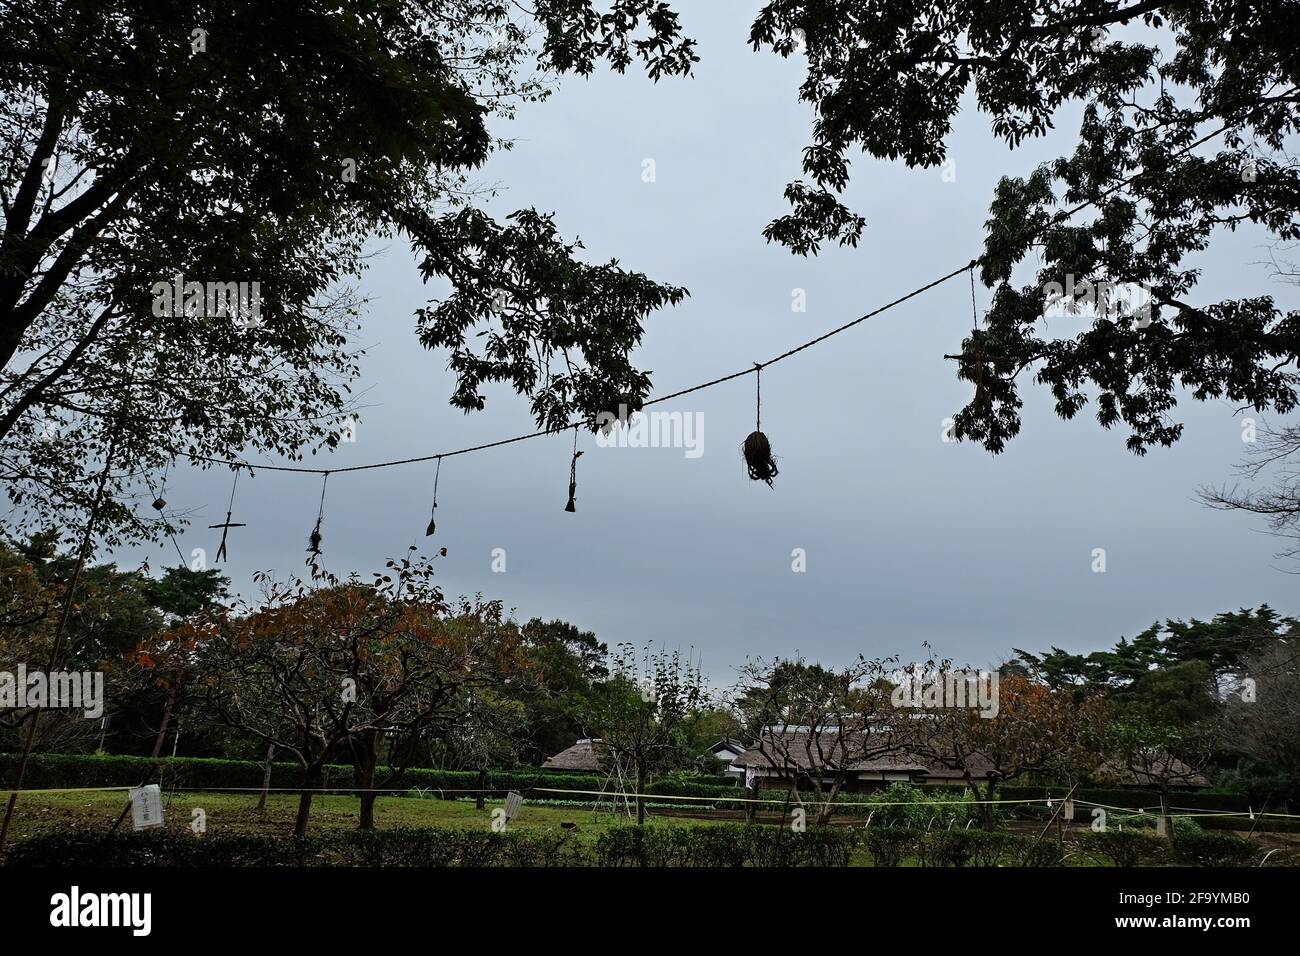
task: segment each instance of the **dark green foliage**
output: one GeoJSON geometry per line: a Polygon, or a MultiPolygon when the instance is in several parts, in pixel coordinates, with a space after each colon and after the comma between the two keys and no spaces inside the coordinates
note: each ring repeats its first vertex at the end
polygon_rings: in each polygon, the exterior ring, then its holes
{"type": "Polygon", "coordinates": [[[796,867],[846,867],[857,842],[855,831],[837,827],[813,827],[799,834],[784,827],[723,824],[705,827],[627,826],[610,828],[600,835],[596,847],[597,862],[604,866],[691,866],[734,867],[744,865],[773,868],[796,867]]]}
{"type": "Polygon", "coordinates": [[[1125,701],[1149,696],[1159,702],[1159,687],[1151,684],[1152,673],[1180,664],[1203,663],[1215,679],[1240,670],[1249,654],[1272,645],[1283,632],[1300,624],[1297,620],[1279,614],[1266,604],[1259,607],[1218,614],[1208,621],[1171,619],[1154,623],[1132,638],[1121,638],[1112,648],[1079,655],[1056,648],[1042,655],[1016,649],[1017,658],[1054,688],[1081,685],[1108,687],[1116,700],[1125,701]]]}
{"type": "Polygon", "coordinates": [[[402,828],[378,831],[346,831],[301,837],[281,837],[212,835],[202,836],[162,831],[108,835],[100,831],[63,831],[30,838],[10,848],[4,860],[7,866],[406,866],[559,866],[588,862],[574,838],[566,834],[547,831],[498,833],[445,828],[402,828]]]}
{"type": "Polygon", "coordinates": [[[1051,867],[1061,865],[1064,849],[1055,839],[1039,839],[1037,835],[971,829],[959,830],[930,831],[915,842],[918,861],[922,866],[943,867],[976,866],[980,867],[1009,866],[1051,867]]]}
{"type": "Polygon", "coordinates": [[[1179,862],[1205,867],[1224,867],[1253,865],[1262,854],[1260,848],[1250,841],[1229,833],[1202,833],[1196,834],[1176,835],[1172,843],[1179,862]]]}
{"type": "Polygon", "coordinates": [[[181,453],[222,458],[253,451],[294,455],[338,445],[351,410],[360,301],[350,288],[365,267],[364,244],[371,235],[409,239],[424,278],[448,286],[415,317],[422,343],[448,352],[454,406],[481,410],[490,384],[502,382],[529,400],[537,422],[550,427],[625,404],[638,408],[651,383],[629,360],[649,312],[680,301],[686,292],[624,268],[615,260],[584,262],[580,243],[564,239],[549,214],[525,207],[499,221],[478,208],[475,173],[503,143],[503,126],[520,104],[548,97],[557,70],[589,72],[602,60],[621,71],[638,58],[653,78],[689,72],[694,56],[671,11],[647,0],[546,2],[525,13],[494,0],[325,4],[304,0],[233,0],[221,4],[18,0],[0,7],[0,139],[5,230],[0,240],[0,387],[0,448],[20,478],[4,487],[20,509],[15,521],[76,528],[90,501],[84,486],[112,443],[116,457],[100,531],[111,538],[161,538],[182,515],[139,514],[126,503],[141,472],[159,472],[181,453]],[[260,320],[192,313],[157,301],[152,287],[178,277],[185,282],[259,282],[260,320]],[[59,426],[42,445],[42,414],[59,426]]]}
{"type": "Polygon", "coordinates": [[[901,865],[905,857],[916,850],[921,834],[905,828],[893,827],[873,827],[866,829],[866,846],[876,866],[887,867],[896,867],[901,865]]]}
{"type": "Polygon", "coordinates": [[[743,865],[746,859],[743,828],[736,825],[723,825],[715,827],[621,826],[611,828],[602,833],[596,843],[596,859],[601,866],[648,866],[652,867],[689,866],[735,867],[743,865]]]}
{"type": "Polygon", "coordinates": [[[1018,839],[1015,835],[1003,832],[970,830],[965,832],[968,838],[966,842],[969,865],[988,867],[998,865],[1010,854],[1018,839]]]}
{"type": "Polygon", "coordinates": [[[844,828],[814,828],[800,835],[782,828],[725,824],[714,826],[620,826],[603,832],[593,847],[583,845],[572,835],[556,831],[492,831],[443,828],[401,828],[372,831],[340,831],[299,838],[215,835],[197,837],[185,832],[160,831],[107,835],[101,831],[71,830],[35,836],[10,847],[4,861],[7,866],[487,866],[544,867],[585,865],[663,867],[805,866],[810,867],[847,866],[856,843],[855,834],[844,828]]]}
{"type": "Polygon", "coordinates": [[[1119,867],[1133,867],[1165,859],[1168,854],[1168,843],[1144,830],[1131,829],[1127,830],[1109,830],[1102,832],[1091,831],[1081,835],[1079,842],[1084,850],[1119,867]]]}
{"type": "Polygon", "coordinates": [[[1050,389],[1058,416],[1073,419],[1093,400],[1099,425],[1127,425],[1133,452],[1176,441],[1183,426],[1170,417],[1181,394],[1285,413],[1297,405],[1292,357],[1300,350],[1300,313],[1278,310],[1270,296],[1219,301],[1195,294],[1198,272],[1189,261],[1226,230],[1251,223],[1281,243],[1300,238],[1300,173],[1283,148],[1300,127],[1295,94],[1300,68],[1283,23],[1295,18],[1288,5],[1272,3],[1098,3],[1093,0],[1021,0],[1014,4],[966,0],[768,0],[751,27],[751,44],[807,65],[799,94],[815,114],[811,144],[802,152],[805,178],[785,187],[792,211],[767,226],[766,237],[806,256],[827,241],[856,246],[865,221],[841,202],[856,153],[927,168],[946,163],[954,116],[973,101],[997,137],[1013,148],[1047,133],[1069,111],[1083,110],[1076,150],[1024,178],[1004,177],[991,203],[980,273],[994,296],[988,315],[963,343],[957,376],[976,385],[973,398],[956,417],[956,432],[998,453],[1021,428],[1021,384],[1027,380],[1050,389]],[[1072,290],[1070,305],[1095,282],[1141,284],[1152,297],[1149,318],[1121,304],[1097,318],[1074,316],[1074,329],[1043,321],[1049,282],[1072,290]],[[1084,202],[1094,203],[1089,212],[1067,220],[1057,214],[1084,202]],[[1191,148],[1199,138],[1223,128],[1223,135],[1198,151],[1191,148]],[[1018,285],[1012,271],[1037,271],[1018,285]]]}
{"type": "Polygon", "coordinates": [[[938,830],[925,833],[917,845],[919,862],[924,866],[961,867],[970,862],[975,847],[976,835],[967,830],[938,830]]]}
{"type": "Polygon", "coordinates": [[[1012,861],[1017,865],[1029,867],[1056,867],[1062,864],[1064,857],[1064,848],[1061,843],[1050,839],[1041,839],[1031,838],[1022,838],[1012,861]]]}
{"type": "Polygon", "coordinates": [[[314,862],[321,847],[320,840],[244,835],[199,838],[190,834],[161,831],[109,834],[101,830],[61,830],[26,839],[7,848],[4,860],[5,866],[30,867],[225,866],[296,866],[314,862]]]}
{"type": "Polygon", "coordinates": [[[523,648],[533,680],[518,689],[517,694],[526,711],[528,739],[521,756],[528,763],[539,764],[548,756],[558,753],[572,744],[574,740],[585,735],[578,715],[584,711],[595,684],[608,676],[606,664],[607,646],[599,641],[595,634],[559,620],[545,621],[534,617],[521,627],[523,648]]]}

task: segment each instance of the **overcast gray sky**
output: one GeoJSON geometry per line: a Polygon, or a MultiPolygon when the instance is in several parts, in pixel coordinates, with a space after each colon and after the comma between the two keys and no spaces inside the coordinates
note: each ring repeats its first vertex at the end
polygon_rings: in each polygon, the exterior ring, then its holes
{"type": "MultiPolygon", "coordinates": [[[[1240,420],[1226,403],[1181,405],[1182,442],[1139,459],[1124,449],[1125,431],[1104,432],[1089,415],[1059,422],[1043,390],[1026,389],[1025,428],[1002,456],[941,440],[942,423],[971,393],[946,361],[970,326],[970,289],[964,276],[763,373],[763,425],[781,465],[774,490],[746,479],[737,448],[754,423],[752,376],[688,397],[667,408],[703,415],[703,455],[689,460],[681,449],[599,448],[584,435],[575,514],[564,513],[572,433],[447,460],[442,468],[437,536],[424,539],[434,472],[433,463],[331,477],[323,533],[327,568],[368,572],[413,544],[450,550],[438,565],[445,590],[503,599],[521,617],[562,617],[613,642],[693,647],[716,682],[727,683],[747,656],[802,653],[833,664],[860,654],[917,656],[923,640],[954,659],[985,666],[1020,648],[1096,649],[1165,617],[1203,616],[1264,602],[1294,613],[1293,580],[1273,557],[1279,545],[1244,517],[1207,511],[1195,498],[1197,487],[1226,479],[1243,451],[1240,420]],[[506,573],[491,571],[494,548],[506,550],[506,573]],[[1106,549],[1106,573],[1092,572],[1094,548],[1106,549]],[[806,551],[807,573],[792,572],[794,548],[806,551]]],[[[1008,152],[972,107],[964,110],[950,141],[956,178],[859,157],[848,199],[869,221],[860,247],[804,260],[764,241],[760,230],[786,208],[780,192],[798,173],[811,115],[795,98],[803,64],[750,50],[746,40],[755,2],[687,6],[682,13],[702,57],[693,79],[652,83],[637,73],[565,80],[553,100],[525,109],[509,130],[518,146],[494,158],[482,178],[506,187],[490,207],[499,215],[527,205],[554,212],[563,235],[581,237],[593,262],[616,256],[626,266],[691,289],[683,306],[652,316],[637,360],[661,394],[743,368],[870,310],[964,263],[979,252],[994,183],[1071,149],[1077,113],[1063,116],[1054,137],[1008,152]],[[806,290],[807,312],[791,311],[794,289],[806,290]],[[642,181],[645,159],[654,160],[655,182],[642,181]]],[[[363,332],[365,408],[355,441],[330,457],[328,467],[433,453],[532,430],[526,401],[498,388],[484,412],[467,417],[446,404],[452,385],[444,356],[417,344],[411,314],[440,289],[422,284],[404,243],[385,246],[361,288],[375,300],[363,332]]],[[[240,482],[228,565],[235,589],[249,596],[255,569],[301,573],[320,488],[316,478],[265,472],[240,482]]],[[[1222,238],[1205,258],[1201,300],[1271,290],[1294,309],[1294,290],[1270,282],[1261,235],[1245,231],[1222,238]]],[[[180,545],[215,553],[231,475],[178,471],[166,495],[175,508],[199,510],[180,545]]],[[[116,555],[123,564],[176,560],[168,547],[116,555]]]]}

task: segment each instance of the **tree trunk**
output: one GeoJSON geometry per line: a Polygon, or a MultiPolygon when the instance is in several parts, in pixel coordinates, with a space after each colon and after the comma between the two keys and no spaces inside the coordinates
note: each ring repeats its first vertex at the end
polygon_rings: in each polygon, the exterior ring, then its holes
{"type": "Polygon", "coordinates": [[[374,830],[374,810],[377,794],[374,790],[375,778],[378,759],[379,736],[377,731],[370,731],[360,736],[359,742],[354,742],[354,782],[358,790],[360,809],[358,829],[366,831],[374,830]]]}
{"type": "Polygon", "coordinates": [[[479,769],[477,783],[478,789],[476,795],[476,810],[481,811],[485,809],[485,800],[486,796],[485,789],[488,775],[488,771],[484,768],[479,769]]]}
{"type": "Polygon", "coordinates": [[[644,825],[645,813],[645,802],[643,797],[645,781],[645,771],[642,763],[638,761],[636,769],[636,784],[637,826],[644,825]]]}
{"type": "Polygon", "coordinates": [[[268,744],[267,754],[265,760],[264,773],[261,792],[257,809],[261,812],[265,810],[269,790],[272,777],[273,759],[276,748],[274,744],[268,744]]]}
{"type": "Polygon", "coordinates": [[[988,779],[986,795],[981,793],[970,772],[966,770],[964,774],[965,781],[977,800],[981,801],[978,805],[978,812],[982,829],[990,832],[994,829],[993,806],[992,802],[996,789],[996,781],[991,775],[988,779]]]}
{"type": "Polygon", "coordinates": [[[844,779],[842,775],[837,775],[829,794],[824,795],[819,792],[818,797],[822,800],[814,823],[819,826],[828,823],[833,811],[833,805],[841,789],[844,779]]]}
{"type": "Polygon", "coordinates": [[[294,835],[299,837],[306,836],[310,811],[315,788],[321,781],[321,769],[318,765],[305,768],[303,776],[303,788],[300,794],[300,799],[295,824],[294,835]]]}
{"type": "Polygon", "coordinates": [[[991,831],[995,829],[994,816],[994,802],[996,791],[996,782],[993,777],[990,777],[987,784],[986,802],[981,806],[981,816],[983,828],[987,831],[991,831]]]}
{"type": "Polygon", "coordinates": [[[362,792],[360,796],[360,813],[358,829],[367,831],[374,830],[374,811],[377,794],[370,792],[362,792]]]}

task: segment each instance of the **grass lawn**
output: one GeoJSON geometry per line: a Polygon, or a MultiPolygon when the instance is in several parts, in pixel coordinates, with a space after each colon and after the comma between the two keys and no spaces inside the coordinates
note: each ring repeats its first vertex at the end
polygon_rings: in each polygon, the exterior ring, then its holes
{"type": "MultiPolygon", "coordinates": [[[[255,833],[286,836],[292,833],[298,802],[297,793],[270,793],[265,811],[257,810],[257,793],[179,792],[164,795],[165,830],[189,831],[194,808],[204,809],[208,833],[255,833]]],[[[39,833],[74,828],[103,829],[106,833],[126,805],[125,791],[46,794],[19,797],[9,839],[17,841],[39,833]]],[[[488,829],[491,824],[491,810],[504,801],[488,799],[486,809],[478,812],[472,799],[447,800],[406,797],[380,797],[375,806],[376,827],[381,829],[408,826],[438,826],[488,829]]],[[[508,825],[515,830],[559,827],[561,823],[574,822],[579,839],[593,839],[607,826],[630,823],[628,816],[605,811],[596,816],[586,807],[533,805],[525,802],[518,816],[508,825]]],[[[353,796],[317,795],[312,803],[310,832],[356,828],[360,801],[353,796]]],[[[130,830],[129,818],[122,826],[130,830]]]]}

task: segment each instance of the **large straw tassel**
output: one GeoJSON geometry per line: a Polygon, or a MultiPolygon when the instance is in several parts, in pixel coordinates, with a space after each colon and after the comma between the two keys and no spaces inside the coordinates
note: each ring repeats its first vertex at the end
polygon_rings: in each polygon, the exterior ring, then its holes
{"type": "Polygon", "coordinates": [[[778,474],[778,470],[769,440],[761,430],[761,378],[762,364],[755,363],[757,384],[756,391],[756,429],[743,441],[742,454],[751,480],[764,481],[772,488],[774,479],[778,474]]]}

